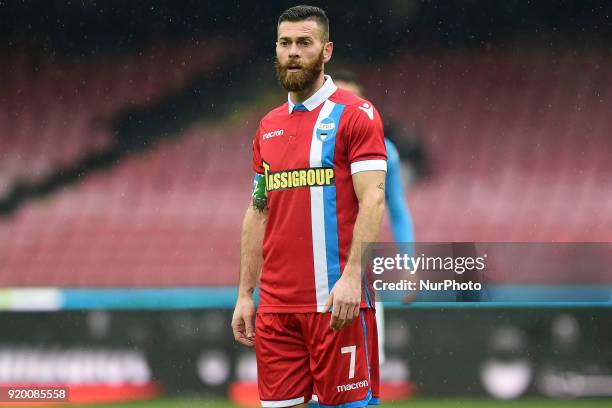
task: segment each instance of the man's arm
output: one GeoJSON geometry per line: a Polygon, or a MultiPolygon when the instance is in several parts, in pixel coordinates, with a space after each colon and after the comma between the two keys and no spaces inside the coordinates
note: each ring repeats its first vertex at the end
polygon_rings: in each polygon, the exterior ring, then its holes
{"type": "Polygon", "coordinates": [[[232,320],[232,327],[235,339],[239,343],[249,347],[254,347],[255,335],[254,321],[255,315],[255,309],[252,297],[262,266],[263,259],[262,254],[263,239],[268,215],[268,211],[254,196],[253,203],[247,210],[243,221],[241,237],[240,266],[240,276],[237,300],[232,320]]]}
{"type": "Polygon", "coordinates": [[[340,278],[335,285],[328,300],[325,310],[333,306],[332,316],[330,324],[332,329],[338,331],[349,325],[358,317],[362,292],[361,245],[365,242],[376,242],[384,210],[385,198],[385,171],[376,171],[365,171],[356,173],[352,175],[355,192],[359,202],[359,209],[353,232],[353,237],[347,263],[340,278]]]}

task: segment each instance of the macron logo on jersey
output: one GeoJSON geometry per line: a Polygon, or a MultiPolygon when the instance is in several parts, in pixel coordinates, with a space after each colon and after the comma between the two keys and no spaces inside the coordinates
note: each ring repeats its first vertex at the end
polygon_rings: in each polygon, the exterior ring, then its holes
{"type": "Polygon", "coordinates": [[[262,140],[266,140],[275,137],[282,136],[284,132],[283,128],[279,130],[272,131],[264,134],[263,133],[262,140]]]}
{"type": "Polygon", "coordinates": [[[342,392],[354,390],[360,388],[368,387],[368,385],[369,385],[367,380],[363,380],[358,382],[340,385],[337,386],[337,392],[342,392]]]}
{"type": "Polygon", "coordinates": [[[358,107],[360,108],[359,109],[365,112],[370,120],[373,120],[374,118],[373,106],[368,103],[363,103],[363,105],[358,107]]]}

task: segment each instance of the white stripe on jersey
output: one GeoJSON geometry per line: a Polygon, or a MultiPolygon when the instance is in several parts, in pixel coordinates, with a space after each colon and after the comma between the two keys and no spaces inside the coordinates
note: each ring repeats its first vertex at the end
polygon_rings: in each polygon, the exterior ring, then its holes
{"type": "MultiPolygon", "coordinates": [[[[313,256],[314,262],[315,282],[317,309],[318,312],[324,312],[323,308],[329,297],[326,247],[324,209],[324,195],[322,186],[310,187],[313,256]]],[[[310,153],[310,168],[322,167],[322,143],[316,135],[317,127],[322,120],[330,116],[332,110],[336,104],[328,99],[323,105],[313,128],[312,139],[310,153]]]]}
{"type": "Polygon", "coordinates": [[[302,397],[295,398],[290,400],[276,401],[266,401],[260,400],[262,407],[266,408],[285,407],[289,407],[294,406],[298,404],[304,403],[305,399],[302,395],[302,397]]]}
{"type": "Polygon", "coordinates": [[[374,170],[378,170],[387,171],[387,164],[386,160],[365,160],[351,163],[350,166],[351,170],[351,174],[353,174],[364,171],[374,170]]]}

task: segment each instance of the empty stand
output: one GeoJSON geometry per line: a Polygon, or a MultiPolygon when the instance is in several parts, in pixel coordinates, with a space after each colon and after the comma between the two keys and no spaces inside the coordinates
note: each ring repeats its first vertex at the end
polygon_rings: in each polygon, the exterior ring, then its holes
{"type": "Polygon", "coordinates": [[[612,87],[606,77],[612,65],[612,58],[596,53],[554,52],[538,49],[533,51],[452,53],[403,58],[380,74],[372,68],[362,76],[368,80],[366,88],[382,112],[401,122],[414,126],[421,130],[434,161],[435,177],[410,192],[409,199],[415,218],[417,240],[426,241],[610,241],[612,230],[610,178],[612,174],[612,120],[607,113],[612,107],[612,87]]]}
{"type": "MultiPolygon", "coordinates": [[[[607,74],[612,68],[612,58],[597,53],[527,51],[515,52],[438,53],[430,56],[413,56],[363,69],[367,92],[382,113],[421,130],[433,161],[434,175],[409,192],[409,200],[419,241],[609,241],[612,236],[612,212],[610,118],[612,87],[607,74]]],[[[22,207],[10,218],[0,220],[0,286],[127,287],[226,285],[237,283],[240,223],[249,198],[251,140],[259,115],[248,113],[239,118],[240,124],[195,125],[177,139],[163,141],[144,153],[124,158],[117,166],[93,174],[55,194],[22,207]]],[[[177,87],[207,66],[207,58],[182,64],[194,51],[168,46],[150,54],[127,56],[121,60],[79,62],[60,67],[48,66],[26,75],[14,68],[0,115],[1,142],[0,181],[3,186],[19,178],[33,178],[103,145],[110,140],[104,127],[92,126],[93,117],[108,116],[127,103],[146,104],[177,87]],[[170,60],[171,75],[161,66],[170,60]]],[[[18,55],[13,62],[15,67],[32,68],[26,56],[18,55]]]]}
{"type": "Polygon", "coordinates": [[[4,67],[2,97],[0,101],[0,198],[4,198],[17,183],[31,183],[44,179],[52,170],[69,166],[89,154],[103,150],[113,142],[105,121],[128,107],[148,106],[165,94],[180,89],[195,77],[214,70],[230,53],[221,40],[209,43],[169,44],[159,44],[132,54],[59,60],[50,56],[39,55],[29,50],[13,51],[4,51],[2,60],[4,67]]]}
{"type": "Polygon", "coordinates": [[[97,173],[48,200],[36,202],[24,208],[8,221],[4,221],[0,241],[4,258],[0,276],[3,285],[93,287],[134,286],[189,286],[201,283],[224,284],[234,282],[238,266],[240,219],[249,201],[251,181],[250,160],[250,129],[241,126],[230,128],[192,128],[179,143],[167,141],[159,144],[146,154],[133,157],[108,170],[97,173]],[[236,137],[225,137],[228,130],[236,137]]]}

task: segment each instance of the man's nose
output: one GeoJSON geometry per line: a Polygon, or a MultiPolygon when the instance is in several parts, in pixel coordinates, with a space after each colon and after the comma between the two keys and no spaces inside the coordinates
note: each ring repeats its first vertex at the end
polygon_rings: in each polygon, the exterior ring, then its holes
{"type": "Polygon", "coordinates": [[[296,43],[293,43],[290,48],[289,51],[289,57],[299,57],[299,49],[296,43]]]}

